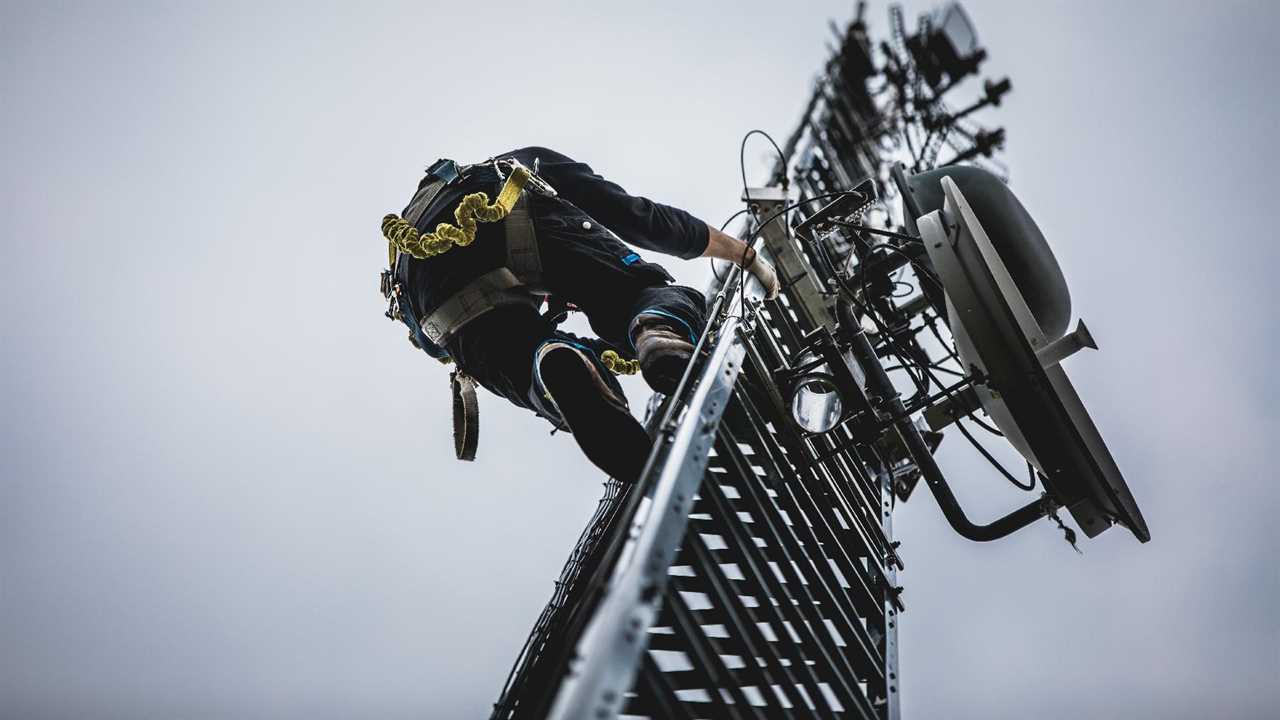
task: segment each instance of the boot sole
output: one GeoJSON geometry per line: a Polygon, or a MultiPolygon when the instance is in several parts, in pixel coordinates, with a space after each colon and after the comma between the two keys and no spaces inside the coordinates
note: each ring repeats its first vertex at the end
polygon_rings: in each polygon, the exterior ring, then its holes
{"type": "Polygon", "coordinates": [[[558,349],[549,352],[541,361],[541,373],[543,381],[572,432],[580,438],[580,442],[586,442],[594,445],[610,438],[626,436],[639,423],[629,411],[616,405],[596,390],[597,379],[574,350],[558,349]]]}
{"type": "Polygon", "coordinates": [[[675,392],[687,366],[691,358],[691,353],[680,350],[673,350],[668,352],[663,352],[649,359],[647,363],[641,367],[641,373],[647,384],[654,390],[665,395],[670,395],[675,392]]]}

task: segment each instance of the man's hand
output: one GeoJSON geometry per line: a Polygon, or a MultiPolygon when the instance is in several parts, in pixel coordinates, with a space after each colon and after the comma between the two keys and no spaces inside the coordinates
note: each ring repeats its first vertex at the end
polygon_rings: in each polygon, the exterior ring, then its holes
{"type": "Polygon", "coordinates": [[[742,267],[760,282],[765,292],[766,299],[775,300],[780,292],[780,285],[776,272],[770,263],[739,239],[718,230],[708,225],[709,235],[708,245],[702,256],[730,261],[742,267]]]}
{"type": "Polygon", "coordinates": [[[749,261],[743,268],[759,281],[765,292],[765,300],[775,300],[780,292],[780,284],[775,270],[772,265],[763,258],[752,248],[747,248],[749,256],[749,261]]]}

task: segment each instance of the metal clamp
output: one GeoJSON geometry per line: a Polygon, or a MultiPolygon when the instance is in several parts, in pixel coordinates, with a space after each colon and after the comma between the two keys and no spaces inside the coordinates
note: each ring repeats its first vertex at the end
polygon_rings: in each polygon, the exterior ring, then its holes
{"type": "Polygon", "coordinates": [[[489,161],[494,168],[500,182],[517,168],[523,168],[527,171],[529,176],[526,182],[526,188],[546,197],[557,197],[558,193],[553,187],[538,175],[539,160],[535,158],[534,167],[530,169],[515,158],[494,158],[489,161]]]}

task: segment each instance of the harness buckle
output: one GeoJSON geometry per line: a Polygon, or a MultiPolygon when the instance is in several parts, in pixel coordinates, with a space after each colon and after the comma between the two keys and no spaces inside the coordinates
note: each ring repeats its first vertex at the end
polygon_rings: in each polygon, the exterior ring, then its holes
{"type": "Polygon", "coordinates": [[[392,271],[389,269],[383,269],[380,274],[380,284],[379,289],[384,298],[389,300],[391,297],[393,281],[392,280],[392,271]]]}
{"type": "Polygon", "coordinates": [[[542,179],[536,174],[531,172],[528,181],[529,187],[539,194],[549,197],[555,197],[559,194],[551,185],[542,179]]]}
{"type": "Polygon", "coordinates": [[[380,286],[380,290],[382,294],[388,301],[388,308],[384,316],[394,321],[401,320],[403,316],[400,307],[400,301],[401,287],[399,283],[394,281],[392,271],[388,270],[381,271],[380,286]]]}

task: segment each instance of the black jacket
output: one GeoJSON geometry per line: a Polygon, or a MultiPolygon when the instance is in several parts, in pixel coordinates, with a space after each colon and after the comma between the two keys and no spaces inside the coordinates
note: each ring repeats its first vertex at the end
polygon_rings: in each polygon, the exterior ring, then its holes
{"type": "MultiPolygon", "coordinates": [[[[529,147],[500,154],[499,158],[515,158],[531,169],[537,164],[539,176],[552,186],[560,196],[612,231],[625,242],[639,248],[688,259],[700,256],[705,250],[709,239],[707,225],[683,210],[629,194],[621,187],[598,174],[586,164],[544,147],[529,147]]],[[[406,256],[401,258],[397,274],[419,317],[425,316],[477,277],[503,265],[506,257],[502,224],[479,224],[476,240],[467,247],[455,247],[443,254],[422,260],[406,256]]],[[[475,179],[465,180],[447,188],[417,222],[416,227],[423,232],[430,232],[441,222],[454,223],[452,212],[464,194],[485,190],[493,199],[499,187],[492,173],[478,173],[475,179]]]]}

